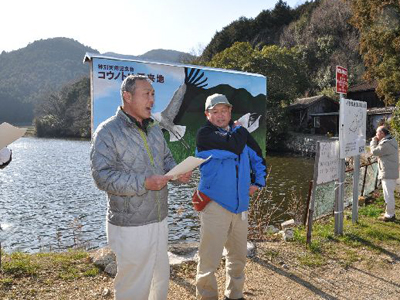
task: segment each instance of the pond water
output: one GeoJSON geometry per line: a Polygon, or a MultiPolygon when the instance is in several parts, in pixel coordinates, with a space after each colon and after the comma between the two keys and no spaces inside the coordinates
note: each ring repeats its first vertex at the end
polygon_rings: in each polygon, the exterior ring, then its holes
{"type": "MultiPolygon", "coordinates": [[[[18,251],[33,252],[64,249],[76,246],[84,246],[89,249],[101,247],[106,245],[105,227],[106,201],[105,193],[97,189],[90,174],[90,164],[89,159],[90,141],[59,139],[48,139],[29,137],[23,137],[10,146],[13,152],[13,160],[8,167],[0,171],[0,241],[4,250],[8,252],[18,251]]],[[[274,202],[289,197],[294,193],[305,199],[308,191],[308,181],[312,178],[313,160],[308,158],[285,156],[267,156],[267,164],[272,167],[268,183],[274,202]]],[[[169,210],[168,222],[170,231],[169,236],[170,242],[181,241],[197,241],[199,236],[198,229],[198,217],[191,204],[190,196],[196,185],[196,173],[193,181],[184,185],[170,185],[169,210]]]]}

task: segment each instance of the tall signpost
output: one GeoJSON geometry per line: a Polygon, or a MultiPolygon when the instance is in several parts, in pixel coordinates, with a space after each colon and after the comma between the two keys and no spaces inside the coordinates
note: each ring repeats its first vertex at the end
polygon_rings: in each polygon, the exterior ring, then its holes
{"type": "Polygon", "coordinates": [[[335,204],[335,234],[339,235],[343,234],[343,221],[344,193],[345,171],[345,158],[354,156],[353,191],[352,219],[353,223],[358,222],[358,190],[359,180],[360,158],[360,154],[365,151],[366,132],[367,102],[345,99],[343,95],[347,92],[347,69],[337,66],[336,71],[336,88],[338,93],[340,93],[340,111],[339,140],[340,145],[339,178],[335,204]]]}
{"type": "MultiPolygon", "coordinates": [[[[339,177],[336,189],[335,198],[334,214],[335,218],[335,234],[339,235],[343,235],[343,218],[344,196],[345,167],[345,157],[342,157],[342,154],[340,150],[339,169],[339,177]]],[[[347,94],[348,82],[347,75],[347,69],[340,66],[336,66],[336,92],[340,94],[340,99],[339,130],[339,140],[340,146],[342,143],[342,134],[343,120],[342,107],[344,107],[343,100],[344,102],[344,94],[347,94]]]]}

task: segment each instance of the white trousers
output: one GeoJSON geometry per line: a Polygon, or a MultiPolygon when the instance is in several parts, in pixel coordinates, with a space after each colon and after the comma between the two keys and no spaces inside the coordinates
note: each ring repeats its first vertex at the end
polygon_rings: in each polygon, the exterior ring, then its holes
{"type": "Polygon", "coordinates": [[[247,249],[247,239],[248,227],[247,212],[236,214],[232,213],[213,201],[211,201],[200,214],[201,227],[200,231],[199,260],[197,268],[196,285],[196,295],[197,299],[209,299],[218,300],[218,287],[215,272],[220,264],[224,247],[227,251],[226,260],[226,266],[225,297],[236,299],[243,297],[243,290],[245,279],[244,269],[246,261],[247,249]]]}
{"type": "Polygon", "coordinates": [[[167,299],[170,272],[168,256],[168,228],[166,217],[162,222],[141,226],[128,227],[116,226],[107,222],[106,226],[107,234],[107,239],[110,247],[116,255],[117,265],[117,274],[114,280],[115,300],[163,300],[167,299]]]}
{"type": "Polygon", "coordinates": [[[386,204],[386,208],[385,217],[390,218],[394,216],[395,214],[395,201],[394,192],[396,185],[396,179],[382,179],[382,185],[384,197],[386,204]]]}

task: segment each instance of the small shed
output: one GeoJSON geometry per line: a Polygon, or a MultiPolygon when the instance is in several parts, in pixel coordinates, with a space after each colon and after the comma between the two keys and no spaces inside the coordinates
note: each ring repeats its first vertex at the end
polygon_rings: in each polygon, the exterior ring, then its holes
{"type": "Polygon", "coordinates": [[[372,81],[370,82],[363,82],[350,87],[349,87],[346,98],[349,99],[368,102],[367,103],[367,107],[370,108],[375,108],[384,107],[385,105],[384,101],[378,97],[378,96],[375,91],[377,86],[377,85],[376,81],[372,81]]]}
{"type": "Polygon", "coordinates": [[[291,116],[291,121],[294,131],[307,133],[324,134],[330,133],[334,135],[338,135],[339,111],[339,103],[328,96],[322,95],[310,97],[297,99],[288,107],[288,109],[291,116]]]}
{"type": "Polygon", "coordinates": [[[393,106],[389,106],[387,107],[375,108],[371,108],[367,109],[367,138],[371,138],[375,135],[376,129],[380,124],[382,122],[390,120],[395,109],[395,107],[393,106]]]}

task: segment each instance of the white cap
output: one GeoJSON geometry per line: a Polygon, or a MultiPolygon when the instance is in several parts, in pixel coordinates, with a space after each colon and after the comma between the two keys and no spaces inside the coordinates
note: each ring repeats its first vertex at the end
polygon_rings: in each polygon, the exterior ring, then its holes
{"type": "Polygon", "coordinates": [[[208,97],[207,98],[205,104],[205,109],[206,111],[213,108],[214,107],[219,104],[224,104],[228,106],[232,107],[225,95],[219,94],[216,93],[208,97]]]}

